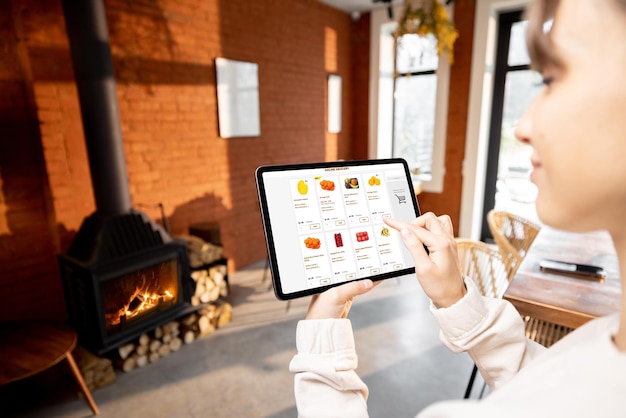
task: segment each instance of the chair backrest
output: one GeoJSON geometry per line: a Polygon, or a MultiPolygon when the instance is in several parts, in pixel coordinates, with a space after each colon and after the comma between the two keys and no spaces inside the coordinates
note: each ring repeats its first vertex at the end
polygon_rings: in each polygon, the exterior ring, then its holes
{"type": "Polygon", "coordinates": [[[510,280],[514,275],[540,230],[542,228],[535,223],[521,216],[504,211],[498,211],[493,209],[488,212],[487,219],[489,228],[506,264],[510,280]]]}
{"type": "Polygon", "coordinates": [[[573,329],[549,322],[541,320],[528,316],[522,316],[522,318],[525,323],[525,333],[526,337],[546,347],[549,347],[568,334],[573,331],[573,329]]]}
{"type": "Polygon", "coordinates": [[[459,261],[459,267],[464,275],[472,278],[476,283],[482,295],[490,297],[501,298],[508,286],[509,282],[509,278],[507,268],[502,259],[500,252],[495,248],[484,242],[460,238],[456,238],[459,261]]]}

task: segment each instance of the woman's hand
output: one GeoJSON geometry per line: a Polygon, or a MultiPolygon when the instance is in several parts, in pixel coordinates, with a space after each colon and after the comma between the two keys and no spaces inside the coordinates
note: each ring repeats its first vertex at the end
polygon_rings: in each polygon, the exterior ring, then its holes
{"type": "Polygon", "coordinates": [[[461,272],[458,266],[457,244],[454,238],[452,224],[449,216],[445,215],[438,217],[429,212],[408,223],[388,218],[384,218],[385,223],[400,232],[403,242],[414,258],[417,277],[423,289],[436,306],[440,308],[449,307],[462,298],[466,291],[461,272]],[[425,250],[424,245],[428,248],[429,253],[425,250]]]}
{"type": "Polygon", "coordinates": [[[312,298],[306,315],[306,319],[346,318],[356,296],[363,294],[367,292],[380,283],[380,281],[374,283],[372,280],[366,279],[347,283],[336,287],[333,287],[320,294],[316,294],[312,298]]]}

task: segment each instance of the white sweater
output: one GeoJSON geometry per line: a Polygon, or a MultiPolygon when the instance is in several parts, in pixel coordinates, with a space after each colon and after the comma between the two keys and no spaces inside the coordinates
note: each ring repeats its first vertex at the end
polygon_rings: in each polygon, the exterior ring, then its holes
{"type": "MultiPolygon", "coordinates": [[[[432,417],[551,417],[626,417],[626,354],[618,351],[612,342],[612,336],[617,330],[619,318],[617,314],[589,322],[547,349],[525,338],[523,323],[514,307],[505,300],[481,297],[470,279],[465,281],[469,291],[463,299],[447,309],[430,308],[441,327],[441,341],[455,352],[467,351],[476,363],[483,377],[494,390],[483,400],[457,400],[435,403],[418,414],[419,418],[432,417]]],[[[297,330],[297,352],[290,364],[290,371],[295,373],[295,395],[299,417],[367,417],[367,387],[356,373],[357,358],[351,325],[348,319],[300,320],[297,330]]]]}

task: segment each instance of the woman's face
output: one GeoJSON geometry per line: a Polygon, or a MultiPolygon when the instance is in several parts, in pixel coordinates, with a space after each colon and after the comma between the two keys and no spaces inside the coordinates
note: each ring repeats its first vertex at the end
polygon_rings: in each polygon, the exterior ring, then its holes
{"type": "Polygon", "coordinates": [[[557,10],[552,31],[554,49],[563,66],[544,68],[543,74],[546,87],[516,127],[517,138],[533,146],[531,180],[538,186],[537,211],[542,222],[554,227],[579,232],[600,229],[614,230],[624,224],[623,220],[626,215],[626,43],[626,13],[617,6],[614,0],[562,0],[557,10]]]}

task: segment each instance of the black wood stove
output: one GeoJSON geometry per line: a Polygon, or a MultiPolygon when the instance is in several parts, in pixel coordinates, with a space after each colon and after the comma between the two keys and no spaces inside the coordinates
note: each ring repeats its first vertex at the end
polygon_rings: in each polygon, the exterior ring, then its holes
{"type": "Polygon", "coordinates": [[[101,0],[81,2],[62,0],[79,98],[96,206],[96,211],[84,220],[68,251],[58,257],[62,276],[70,324],[76,329],[81,344],[101,354],[185,313],[191,306],[191,283],[187,253],[185,243],[172,238],[163,227],[132,207],[128,182],[112,61],[109,46],[105,12],[101,0]]]}
{"type": "Polygon", "coordinates": [[[77,331],[81,344],[98,353],[103,353],[185,313],[190,308],[191,286],[186,245],[169,237],[166,232],[141,212],[133,211],[120,215],[103,215],[96,212],[84,221],[70,248],[66,253],[59,255],[59,259],[70,323],[77,331]]]}

